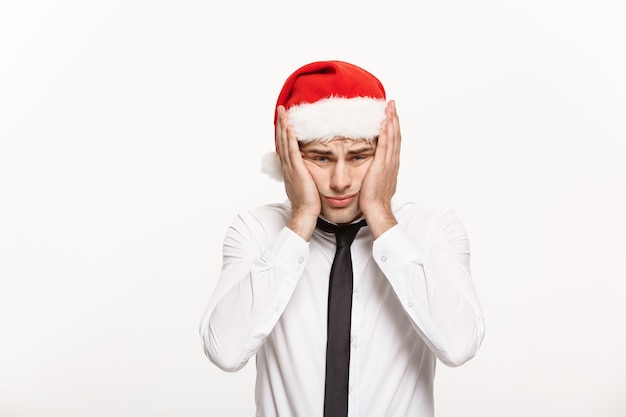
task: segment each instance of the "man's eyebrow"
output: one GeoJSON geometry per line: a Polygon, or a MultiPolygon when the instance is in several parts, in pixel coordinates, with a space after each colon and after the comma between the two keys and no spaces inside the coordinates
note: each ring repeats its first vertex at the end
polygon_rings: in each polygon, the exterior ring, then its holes
{"type": "MultiPolygon", "coordinates": [[[[302,151],[302,152],[311,154],[315,154],[323,156],[330,156],[334,155],[334,152],[330,150],[321,148],[310,148],[302,151]]],[[[356,155],[370,152],[376,149],[371,146],[364,145],[360,147],[348,150],[346,153],[349,155],[356,155]]]]}
{"type": "Polygon", "coordinates": [[[305,153],[312,153],[324,156],[329,156],[333,154],[333,152],[329,150],[325,150],[317,148],[313,148],[302,151],[305,153]]]}
{"type": "Polygon", "coordinates": [[[374,151],[374,148],[370,146],[366,146],[368,147],[362,147],[354,149],[352,149],[347,152],[349,155],[353,155],[365,153],[372,151],[374,151]]]}

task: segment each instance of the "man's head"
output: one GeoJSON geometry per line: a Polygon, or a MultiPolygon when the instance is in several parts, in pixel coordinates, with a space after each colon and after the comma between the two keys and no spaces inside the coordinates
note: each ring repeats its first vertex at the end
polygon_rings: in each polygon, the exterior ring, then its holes
{"type": "MultiPolygon", "coordinates": [[[[338,138],[373,140],[378,136],[381,122],[385,117],[386,95],[382,83],[371,73],[355,65],[340,61],[319,61],[302,66],[290,75],[285,82],[276,102],[276,108],[280,105],[285,107],[291,125],[300,144],[314,141],[325,142],[338,138]]],[[[262,170],[273,178],[281,180],[280,161],[275,153],[265,160],[262,170]]],[[[276,122],[276,111],[273,121],[276,122]]]]}
{"type": "MultiPolygon", "coordinates": [[[[385,117],[386,97],[384,87],[378,79],[366,70],[352,64],[340,61],[321,61],[308,64],[300,68],[288,77],[277,99],[276,107],[284,106],[290,124],[299,143],[303,159],[317,186],[322,202],[322,214],[329,220],[341,223],[351,221],[350,215],[358,216],[358,196],[363,178],[372,160],[381,124],[385,117]]],[[[263,171],[279,181],[283,178],[278,156],[275,152],[264,160],[263,171]]],[[[276,124],[277,112],[273,120],[276,124]]]]}

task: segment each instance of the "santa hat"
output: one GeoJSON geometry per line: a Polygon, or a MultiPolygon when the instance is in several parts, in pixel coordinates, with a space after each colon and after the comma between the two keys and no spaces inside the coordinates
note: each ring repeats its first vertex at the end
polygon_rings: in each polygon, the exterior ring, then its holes
{"type": "MultiPolygon", "coordinates": [[[[367,71],[350,63],[339,61],[321,61],[308,64],[300,68],[288,77],[277,99],[276,107],[283,105],[287,111],[289,121],[299,142],[321,141],[326,142],[338,137],[357,139],[373,140],[378,136],[381,123],[385,117],[386,97],[384,87],[376,77],[367,71]]],[[[276,152],[266,155],[261,170],[277,180],[282,180],[282,172],[279,158],[276,152]]],[[[275,110],[274,124],[278,116],[275,110]]]]}

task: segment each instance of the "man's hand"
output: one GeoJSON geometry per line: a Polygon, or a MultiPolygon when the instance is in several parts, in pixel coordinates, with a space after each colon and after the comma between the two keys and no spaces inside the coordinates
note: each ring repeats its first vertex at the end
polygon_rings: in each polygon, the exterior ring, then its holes
{"type": "Polygon", "coordinates": [[[289,223],[288,227],[307,241],[309,241],[315,228],[317,218],[321,210],[321,205],[319,193],[311,175],[303,162],[298,143],[292,128],[288,122],[288,117],[283,106],[278,106],[277,113],[276,130],[275,134],[277,149],[281,164],[286,193],[291,203],[292,209],[292,217],[289,223]]]}
{"type": "Polygon", "coordinates": [[[390,100],[385,110],[386,117],[382,124],[373,161],[364,179],[361,190],[359,200],[360,207],[364,214],[375,239],[397,223],[391,209],[391,198],[395,194],[399,169],[401,137],[398,117],[395,106],[395,101],[390,100]]]}

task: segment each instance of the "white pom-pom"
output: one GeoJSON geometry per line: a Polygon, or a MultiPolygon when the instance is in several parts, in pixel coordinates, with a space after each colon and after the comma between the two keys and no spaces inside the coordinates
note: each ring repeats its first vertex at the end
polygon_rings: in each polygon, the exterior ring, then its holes
{"type": "Polygon", "coordinates": [[[274,180],[282,182],[283,178],[282,169],[279,156],[276,152],[269,152],[263,155],[261,167],[261,171],[270,176],[274,180]]]}

